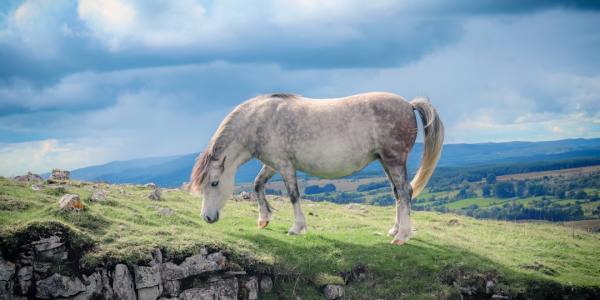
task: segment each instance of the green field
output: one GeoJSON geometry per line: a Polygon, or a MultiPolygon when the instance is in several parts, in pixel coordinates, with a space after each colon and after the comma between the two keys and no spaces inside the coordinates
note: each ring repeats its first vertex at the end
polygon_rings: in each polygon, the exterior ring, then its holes
{"type": "Polygon", "coordinates": [[[557,297],[562,294],[581,295],[588,292],[598,296],[600,292],[600,262],[597,255],[600,250],[600,235],[556,225],[545,223],[514,223],[473,218],[433,212],[413,212],[415,235],[405,246],[390,245],[386,233],[394,220],[394,208],[367,205],[360,209],[329,203],[303,202],[309,228],[307,235],[289,236],[285,234],[293,222],[291,204],[284,198],[270,201],[276,210],[270,226],[262,230],[256,229],[257,207],[253,201],[229,202],[221,214],[221,222],[207,225],[199,216],[201,201],[180,190],[165,190],[161,201],[148,200],[149,189],[141,186],[122,186],[86,183],[74,183],[64,186],[65,191],[45,185],[42,191],[34,191],[27,185],[0,178],[0,245],[5,257],[15,253],[19,238],[33,233],[27,230],[42,230],[57,222],[72,230],[74,244],[93,244],[82,256],[83,272],[99,265],[111,265],[119,262],[138,263],[150,260],[150,250],[156,247],[162,248],[166,260],[191,254],[202,246],[224,249],[230,259],[250,272],[268,272],[275,275],[275,291],[265,296],[269,299],[300,297],[304,299],[323,299],[319,289],[323,283],[344,283],[340,276],[358,266],[364,266],[368,271],[364,281],[347,283],[346,299],[451,298],[460,294],[460,286],[484,282],[489,279],[496,282],[497,293],[518,297],[557,297]],[[87,205],[82,212],[59,212],[57,201],[64,192],[79,194],[87,205]],[[106,202],[90,202],[88,198],[95,187],[110,191],[106,202]],[[174,214],[168,217],[160,216],[157,211],[163,207],[173,208],[174,214]]]}

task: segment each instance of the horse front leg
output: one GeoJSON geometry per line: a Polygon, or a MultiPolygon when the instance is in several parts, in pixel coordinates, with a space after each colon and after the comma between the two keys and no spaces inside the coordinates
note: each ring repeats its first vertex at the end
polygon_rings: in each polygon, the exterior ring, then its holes
{"type": "Polygon", "coordinates": [[[271,208],[269,204],[266,199],[265,192],[265,187],[266,183],[276,172],[274,169],[264,164],[256,178],[254,182],[254,189],[256,193],[259,208],[258,227],[260,228],[264,228],[270,223],[272,213],[271,208]]]}
{"type": "Polygon", "coordinates": [[[305,217],[302,211],[300,204],[300,198],[297,181],[296,175],[296,171],[294,167],[291,163],[285,163],[279,171],[283,179],[291,201],[293,206],[295,220],[294,224],[288,231],[288,235],[293,235],[302,234],[306,232],[306,224],[305,217]]]}
{"type": "Polygon", "coordinates": [[[411,227],[410,212],[412,188],[407,180],[407,172],[405,163],[394,161],[382,161],[387,176],[391,183],[394,193],[396,201],[396,217],[394,226],[389,230],[388,234],[394,237],[391,243],[401,245],[409,240],[411,232],[411,227]]]}

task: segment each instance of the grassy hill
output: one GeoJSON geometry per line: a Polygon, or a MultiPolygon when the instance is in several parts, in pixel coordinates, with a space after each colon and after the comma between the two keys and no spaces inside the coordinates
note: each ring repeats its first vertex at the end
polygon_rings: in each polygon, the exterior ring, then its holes
{"type": "Polygon", "coordinates": [[[241,267],[250,272],[268,272],[275,275],[275,288],[265,299],[288,299],[298,296],[302,299],[323,299],[319,288],[326,283],[346,284],[346,299],[449,298],[472,295],[476,297],[485,291],[486,282],[493,282],[494,293],[519,298],[560,298],[564,295],[574,299],[600,297],[600,235],[555,225],[478,220],[467,217],[433,212],[413,212],[414,237],[402,247],[389,244],[390,238],[385,235],[394,218],[394,209],[390,207],[343,205],[305,201],[303,205],[309,226],[308,234],[299,236],[287,236],[286,231],[293,221],[291,205],[287,199],[279,198],[270,200],[276,211],[268,229],[256,229],[257,207],[253,201],[230,201],[221,213],[221,222],[207,225],[200,217],[201,201],[180,190],[164,190],[161,201],[147,199],[151,189],[141,186],[96,184],[81,182],[71,182],[65,185],[43,185],[40,191],[31,190],[31,185],[0,178],[0,247],[5,258],[12,259],[20,240],[61,225],[70,230],[72,245],[82,250],[80,266],[70,270],[66,267],[62,272],[84,272],[100,265],[113,265],[120,262],[137,263],[149,260],[151,248],[161,248],[166,258],[173,259],[194,253],[202,246],[223,249],[233,263],[231,268],[241,267]],[[63,193],[79,194],[84,201],[85,209],[80,212],[60,212],[57,201],[63,193]],[[102,202],[90,202],[89,197],[97,189],[108,190],[108,199],[102,202]],[[175,212],[169,216],[162,216],[157,212],[166,206],[175,212]],[[347,281],[358,269],[363,275],[358,279],[347,281]]]}

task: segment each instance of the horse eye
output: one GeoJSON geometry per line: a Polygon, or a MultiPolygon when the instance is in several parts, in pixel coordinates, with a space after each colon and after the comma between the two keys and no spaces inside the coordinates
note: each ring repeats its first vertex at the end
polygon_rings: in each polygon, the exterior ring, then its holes
{"type": "Polygon", "coordinates": [[[214,187],[218,186],[219,182],[217,181],[213,181],[212,183],[211,181],[211,186],[214,187]]]}

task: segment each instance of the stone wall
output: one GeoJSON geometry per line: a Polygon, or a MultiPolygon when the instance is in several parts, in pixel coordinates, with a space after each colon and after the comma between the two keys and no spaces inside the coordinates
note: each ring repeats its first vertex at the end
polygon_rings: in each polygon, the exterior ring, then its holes
{"type": "Polygon", "coordinates": [[[88,273],[76,274],[64,267],[73,262],[67,261],[76,255],[70,255],[68,245],[60,235],[52,235],[21,246],[18,256],[11,260],[0,257],[0,299],[141,299],[257,299],[262,292],[269,292],[273,285],[272,277],[267,274],[248,274],[244,271],[231,272],[226,269],[227,257],[220,251],[213,252],[203,249],[195,255],[187,257],[180,263],[164,261],[160,249],[152,251],[152,261],[146,265],[131,265],[119,264],[109,267],[100,267],[88,273]]]}

